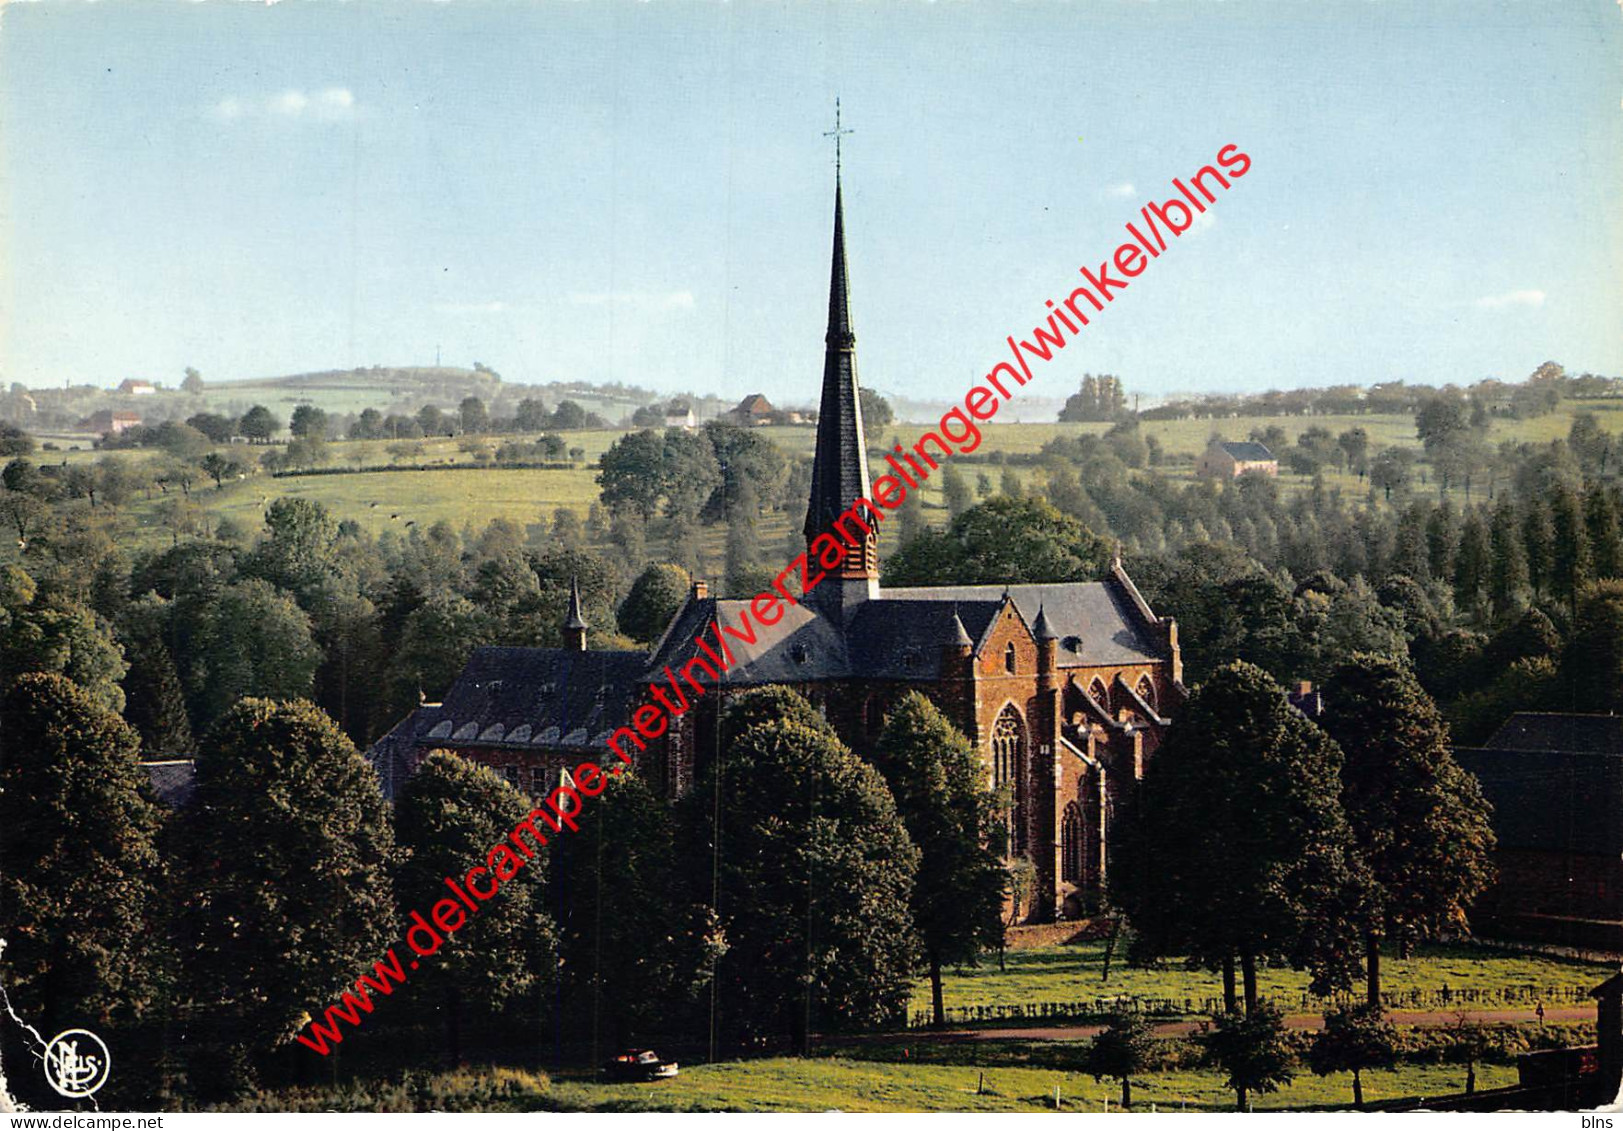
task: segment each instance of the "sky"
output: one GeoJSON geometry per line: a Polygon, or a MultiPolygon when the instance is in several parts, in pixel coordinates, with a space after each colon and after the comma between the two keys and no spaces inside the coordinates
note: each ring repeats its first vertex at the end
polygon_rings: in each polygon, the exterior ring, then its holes
{"type": "Polygon", "coordinates": [[[1116,373],[1146,397],[1392,380],[1438,383],[1522,378],[1548,358],[1577,371],[1623,374],[1623,6],[1619,0],[1269,3],[1258,0],[966,0],[803,3],[583,0],[560,2],[36,0],[0,7],[0,382],[114,384],[129,376],[177,383],[188,365],[215,381],[370,365],[487,364],[511,381],[592,380],[810,404],[820,380],[832,220],[834,99],[844,107],[843,175],[854,318],[863,384],[912,399],[954,399],[1079,281],[1122,242],[1123,224],[1234,143],[1254,165],[1041,376],[1041,396],[1073,392],[1083,371],[1116,373]]]}

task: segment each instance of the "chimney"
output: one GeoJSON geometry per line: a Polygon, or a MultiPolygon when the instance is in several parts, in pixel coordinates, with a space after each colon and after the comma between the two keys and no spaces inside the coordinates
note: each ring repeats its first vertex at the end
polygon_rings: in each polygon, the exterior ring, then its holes
{"type": "Polygon", "coordinates": [[[695,600],[703,600],[708,598],[709,594],[707,580],[694,578],[692,582],[691,597],[695,600]]]}

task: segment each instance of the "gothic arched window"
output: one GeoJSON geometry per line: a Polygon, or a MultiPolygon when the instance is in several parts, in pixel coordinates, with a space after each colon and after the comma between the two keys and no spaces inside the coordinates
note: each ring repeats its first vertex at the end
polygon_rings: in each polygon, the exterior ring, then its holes
{"type": "Polygon", "coordinates": [[[1084,824],[1080,807],[1073,801],[1066,806],[1062,817],[1061,838],[1061,877],[1063,881],[1080,884],[1083,876],[1084,824]]]}
{"type": "Polygon", "coordinates": [[[1012,642],[1007,645],[1004,658],[1005,666],[1007,673],[1012,674],[1016,673],[1017,667],[1016,647],[1012,642]]]}
{"type": "Polygon", "coordinates": [[[1005,707],[994,724],[991,743],[993,758],[993,789],[1009,786],[1011,806],[1006,826],[1010,834],[1010,853],[1022,852],[1025,847],[1021,782],[1025,741],[1023,720],[1011,704],[1005,707]]]}
{"type": "Polygon", "coordinates": [[[1103,682],[1095,678],[1089,688],[1089,695],[1100,708],[1108,713],[1109,709],[1109,702],[1107,690],[1103,682]]]}

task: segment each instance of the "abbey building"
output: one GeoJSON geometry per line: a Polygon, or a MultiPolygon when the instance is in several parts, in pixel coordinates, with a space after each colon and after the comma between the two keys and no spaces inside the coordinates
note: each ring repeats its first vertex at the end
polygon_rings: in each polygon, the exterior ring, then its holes
{"type": "MultiPolygon", "coordinates": [[[[673,799],[687,791],[716,750],[717,714],[740,689],[769,684],[792,686],[821,710],[857,754],[873,743],[891,706],[909,690],[927,694],[981,750],[990,781],[1011,796],[1010,850],[1035,865],[1034,893],[1018,911],[1031,922],[1082,914],[1096,905],[1107,883],[1114,814],[1130,794],[1184,694],[1176,623],[1155,615],[1117,560],[1099,582],[881,588],[876,528],[833,574],[750,643],[731,638],[732,655],[716,686],[635,755],[640,772],[673,799]]],[[[448,749],[491,766],[519,787],[540,793],[578,764],[601,753],[606,739],[629,722],[632,710],[697,654],[695,640],[721,623],[738,625],[748,603],[715,597],[698,581],[660,640],[650,652],[588,650],[578,600],[571,605],[563,649],[479,648],[441,703],[421,706],[369,751],[390,794],[430,750],[448,749]]],[[[846,270],[842,195],[837,185],[826,349],[806,534],[808,543],[871,491],[846,270]]]]}

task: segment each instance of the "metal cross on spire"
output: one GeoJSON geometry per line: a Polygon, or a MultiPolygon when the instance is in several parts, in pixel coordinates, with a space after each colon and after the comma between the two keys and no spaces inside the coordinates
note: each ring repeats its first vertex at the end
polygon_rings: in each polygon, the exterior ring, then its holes
{"type": "Polygon", "coordinates": [[[840,100],[836,97],[836,124],[834,130],[825,132],[822,136],[833,137],[836,143],[836,169],[838,177],[841,165],[841,138],[845,135],[852,134],[855,130],[841,129],[841,117],[840,100]]]}

